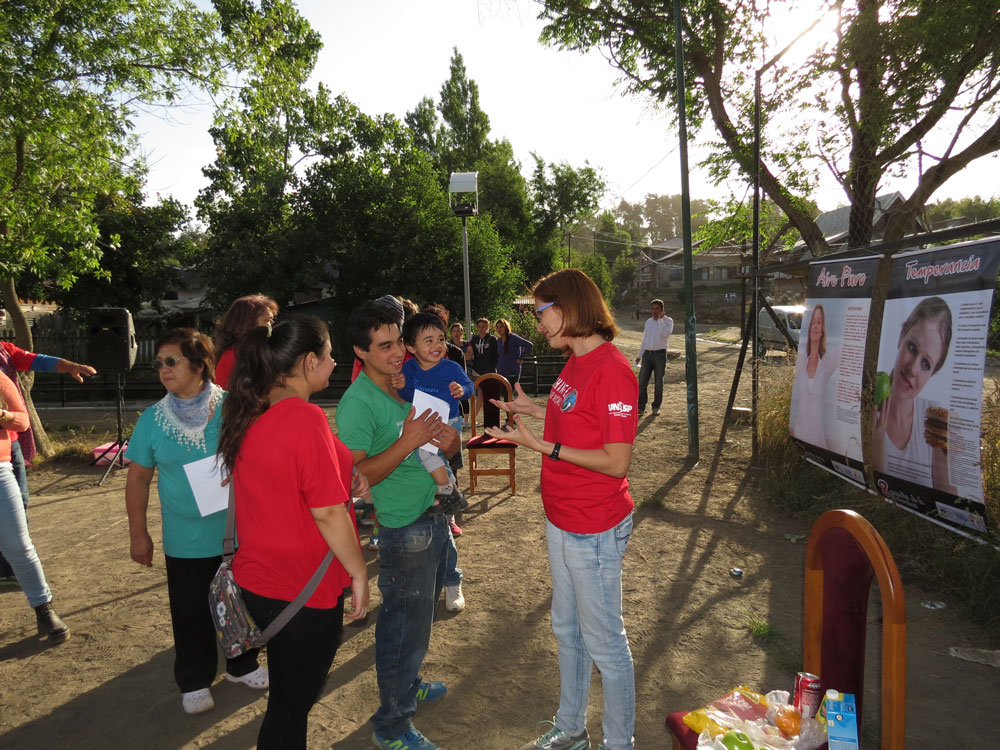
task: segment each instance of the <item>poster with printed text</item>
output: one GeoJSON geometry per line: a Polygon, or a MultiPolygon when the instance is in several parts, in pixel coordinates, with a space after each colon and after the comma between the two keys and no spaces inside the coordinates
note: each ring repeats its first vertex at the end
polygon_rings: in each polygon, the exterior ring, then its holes
{"type": "Polygon", "coordinates": [[[877,491],[886,499],[943,524],[977,532],[986,532],[980,441],[984,369],[992,299],[1000,261],[1000,239],[995,238],[894,255],[880,340],[874,398],[875,408],[872,431],[872,459],[877,491]]]}
{"type": "Polygon", "coordinates": [[[864,485],[865,479],[862,447],[861,418],[862,377],[871,300],[879,259],[871,256],[812,263],[810,269],[805,306],[799,326],[799,338],[790,414],[790,433],[805,451],[809,460],[857,484],[864,485]]]}

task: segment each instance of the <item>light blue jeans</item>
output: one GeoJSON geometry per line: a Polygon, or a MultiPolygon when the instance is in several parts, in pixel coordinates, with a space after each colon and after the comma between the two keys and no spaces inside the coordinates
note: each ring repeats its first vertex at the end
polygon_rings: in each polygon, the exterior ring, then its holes
{"type": "Polygon", "coordinates": [[[0,462],[0,550],[11,566],[17,579],[31,606],[36,607],[51,600],[51,593],[46,583],[43,570],[28,531],[26,516],[21,491],[13,473],[10,462],[0,462]]]}
{"type": "Polygon", "coordinates": [[[603,727],[605,747],[609,750],[630,750],[634,747],[635,697],[633,662],[626,634],[622,612],[622,560],[634,525],[631,514],[614,527],[598,534],[577,534],[563,531],[547,521],[546,530],[553,594],[551,612],[552,626],[557,642],[561,684],[560,704],[556,717],[556,726],[563,731],[574,734],[585,728],[592,668],[596,663],[601,675],[604,699],[603,727]]]}

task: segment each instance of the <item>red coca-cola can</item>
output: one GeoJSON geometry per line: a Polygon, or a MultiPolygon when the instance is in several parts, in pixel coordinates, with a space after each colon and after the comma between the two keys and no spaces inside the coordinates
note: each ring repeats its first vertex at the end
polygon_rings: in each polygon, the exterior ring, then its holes
{"type": "Polygon", "coordinates": [[[805,672],[798,672],[795,679],[795,687],[793,701],[794,706],[799,709],[803,718],[812,718],[816,716],[823,694],[819,676],[805,672]]]}

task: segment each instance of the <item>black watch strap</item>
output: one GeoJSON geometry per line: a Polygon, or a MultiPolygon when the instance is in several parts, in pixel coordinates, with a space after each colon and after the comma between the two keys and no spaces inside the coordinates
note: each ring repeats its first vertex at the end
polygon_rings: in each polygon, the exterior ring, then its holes
{"type": "Polygon", "coordinates": [[[559,459],[559,455],[561,448],[561,443],[556,442],[549,456],[552,459],[558,461],[559,459]]]}

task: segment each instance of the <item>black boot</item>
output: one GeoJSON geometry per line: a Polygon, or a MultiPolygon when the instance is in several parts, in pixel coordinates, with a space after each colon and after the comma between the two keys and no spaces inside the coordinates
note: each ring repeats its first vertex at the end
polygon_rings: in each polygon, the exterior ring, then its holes
{"type": "Polygon", "coordinates": [[[51,601],[33,608],[35,609],[38,631],[40,635],[48,637],[53,643],[61,643],[67,640],[70,635],[70,630],[54,611],[51,601]]]}

